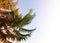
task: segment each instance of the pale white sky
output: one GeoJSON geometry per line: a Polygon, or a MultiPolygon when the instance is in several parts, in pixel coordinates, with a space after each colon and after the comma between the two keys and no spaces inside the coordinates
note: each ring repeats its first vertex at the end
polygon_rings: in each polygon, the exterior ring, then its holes
{"type": "Polygon", "coordinates": [[[60,43],[60,0],[19,0],[18,7],[20,8],[19,11],[24,15],[28,12],[31,7],[34,11],[35,13],[36,11],[36,17],[35,18],[29,26],[25,26],[28,28],[32,28],[37,27],[36,31],[34,32],[33,32],[32,36],[25,41],[21,42],[22,43],[60,43]]]}

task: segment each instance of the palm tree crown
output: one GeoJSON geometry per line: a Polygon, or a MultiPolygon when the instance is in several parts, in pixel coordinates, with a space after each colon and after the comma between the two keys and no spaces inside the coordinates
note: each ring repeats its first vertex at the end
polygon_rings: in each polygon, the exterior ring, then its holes
{"type": "Polygon", "coordinates": [[[15,3],[13,3],[13,0],[0,0],[0,38],[3,42],[4,43],[13,43],[11,42],[7,39],[15,40],[16,38],[17,41],[26,40],[27,37],[31,35],[32,31],[36,30],[34,29],[31,30],[23,28],[23,26],[28,25],[30,23],[31,23],[32,20],[35,16],[35,14],[32,15],[32,8],[23,18],[21,13],[20,15],[17,8],[15,5],[15,3]],[[27,33],[26,34],[26,32],[27,32],[27,33]],[[25,34],[24,35],[24,33],[25,33],[25,34]]]}

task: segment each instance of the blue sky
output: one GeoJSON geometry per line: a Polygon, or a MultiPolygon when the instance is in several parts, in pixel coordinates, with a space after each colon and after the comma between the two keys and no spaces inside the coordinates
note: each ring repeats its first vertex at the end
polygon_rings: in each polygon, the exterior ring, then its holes
{"type": "Polygon", "coordinates": [[[31,9],[31,7],[36,14],[36,16],[32,22],[29,26],[26,26],[26,28],[32,28],[37,27],[36,31],[34,32],[33,32],[32,36],[25,41],[20,42],[23,43],[60,43],[60,0],[19,0],[18,7],[19,7],[19,11],[23,14],[23,17],[27,12],[28,14],[29,9],[31,9]]]}

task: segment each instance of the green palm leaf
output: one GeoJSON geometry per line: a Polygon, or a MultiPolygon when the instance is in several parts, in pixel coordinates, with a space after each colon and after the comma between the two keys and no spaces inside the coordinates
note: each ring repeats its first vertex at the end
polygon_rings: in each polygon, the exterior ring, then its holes
{"type": "Polygon", "coordinates": [[[29,24],[29,22],[30,24],[32,20],[35,16],[35,13],[34,15],[30,15],[32,14],[32,8],[29,13],[26,15],[25,16],[20,22],[19,26],[22,27],[29,24]]]}
{"type": "Polygon", "coordinates": [[[18,20],[14,23],[17,23],[17,26],[22,27],[29,24],[29,22],[30,24],[32,20],[35,16],[35,14],[31,15],[32,13],[32,9],[31,9],[28,14],[24,16],[21,20],[18,20]]]}

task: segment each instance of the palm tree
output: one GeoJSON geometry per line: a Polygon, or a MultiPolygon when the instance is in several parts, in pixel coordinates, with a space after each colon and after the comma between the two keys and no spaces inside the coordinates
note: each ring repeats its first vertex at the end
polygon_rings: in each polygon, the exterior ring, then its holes
{"type": "Polygon", "coordinates": [[[28,36],[30,37],[32,32],[36,29],[31,29],[31,30],[23,28],[24,26],[29,24],[29,22],[30,24],[32,20],[35,16],[35,14],[32,15],[32,8],[23,18],[21,13],[20,15],[19,12],[15,5],[15,3],[13,3],[13,0],[0,0],[0,40],[4,43],[14,43],[8,40],[10,39],[14,41],[16,40],[17,41],[26,40],[28,36]]]}

